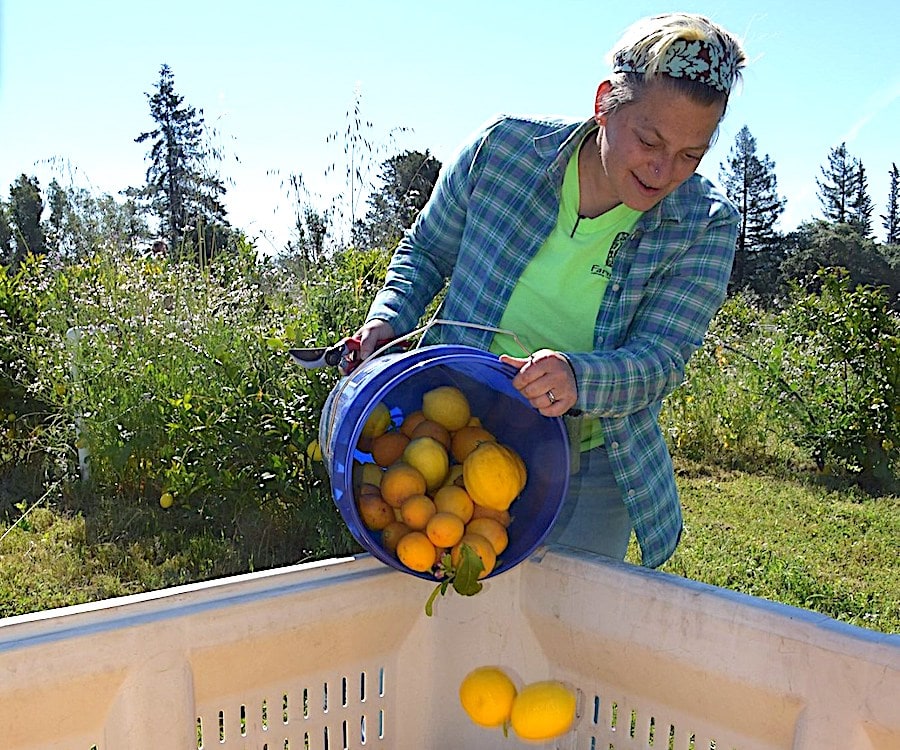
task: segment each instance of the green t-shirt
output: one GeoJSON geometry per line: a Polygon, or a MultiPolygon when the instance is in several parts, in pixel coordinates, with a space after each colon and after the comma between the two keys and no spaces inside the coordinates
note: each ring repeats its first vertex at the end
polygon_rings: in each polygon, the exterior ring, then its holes
{"type": "MultiPolygon", "coordinates": [[[[556,226],[527,266],[517,282],[500,323],[501,328],[515,332],[524,346],[531,351],[546,348],[562,351],[591,351],[594,347],[594,331],[600,304],[610,278],[616,254],[642,213],[621,204],[595,218],[580,217],[577,211],[580,203],[577,150],[568,163],[563,182],[560,206],[556,226]]],[[[601,444],[603,440],[598,419],[584,419],[581,448],[586,450],[601,444]]],[[[491,352],[521,356],[526,355],[510,336],[496,333],[491,346],[491,352]]]]}

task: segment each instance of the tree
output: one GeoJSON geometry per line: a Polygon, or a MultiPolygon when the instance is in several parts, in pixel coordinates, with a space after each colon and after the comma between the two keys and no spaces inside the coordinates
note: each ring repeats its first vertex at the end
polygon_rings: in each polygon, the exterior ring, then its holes
{"type": "Polygon", "coordinates": [[[357,222],[354,228],[354,240],[357,245],[364,248],[384,247],[391,248],[406,229],[410,227],[430,197],[442,164],[428,152],[407,150],[382,162],[379,174],[381,188],[369,196],[366,218],[357,222]]]}
{"type": "Polygon", "coordinates": [[[175,92],[172,69],[163,64],[155,94],[147,94],[151,115],[157,127],[141,134],[134,140],[138,143],[151,142],[146,186],[138,195],[148,202],[159,220],[160,232],[169,243],[169,252],[176,256],[184,245],[203,257],[210,257],[218,248],[217,243],[227,237],[228,222],[222,201],[226,192],[223,182],[210,168],[210,162],[220,155],[205,144],[206,129],[202,111],[186,105],[182,96],[175,92]]]}
{"type": "Polygon", "coordinates": [[[871,217],[873,209],[873,204],[868,192],[868,181],[863,164],[856,160],[856,178],[851,199],[849,223],[857,228],[864,237],[872,236],[872,222],[871,217]]]}
{"type": "Polygon", "coordinates": [[[892,245],[900,244],[900,172],[897,167],[896,163],[892,163],[892,167],[889,173],[890,181],[888,197],[886,208],[886,214],[882,215],[883,226],[887,233],[886,239],[886,243],[892,245]]]}
{"type": "Polygon", "coordinates": [[[12,235],[12,229],[10,225],[8,209],[4,203],[0,201],[0,264],[5,264],[11,261],[13,252],[12,235]]]}
{"type": "Polygon", "coordinates": [[[818,220],[801,225],[790,237],[792,247],[781,266],[783,286],[788,287],[793,279],[803,287],[815,292],[818,283],[817,274],[822,269],[845,268],[848,273],[848,283],[853,287],[864,285],[887,288],[889,299],[897,300],[900,289],[900,271],[892,267],[873,240],[863,235],[858,228],[848,223],[831,223],[824,220],[818,220]]]}
{"type": "Polygon", "coordinates": [[[45,238],[41,220],[44,208],[44,204],[38,179],[23,174],[11,185],[9,208],[15,246],[11,259],[11,265],[17,266],[28,253],[39,255],[45,253],[45,238]]]}
{"type": "Polygon", "coordinates": [[[839,223],[849,223],[853,215],[854,204],[859,198],[859,161],[849,154],[844,142],[830,151],[828,157],[828,168],[820,167],[824,179],[816,179],[819,192],[819,198],[825,219],[839,223]]]}
{"type": "Polygon", "coordinates": [[[737,206],[741,216],[741,224],[732,275],[732,286],[739,288],[744,285],[747,259],[750,253],[758,253],[775,244],[777,233],[774,228],[785,208],[786,200],[779,196],[777,190],[777,179],[774,172],[775,165],[768,155],[758,158],[756,150],[756,141],[746,124],[738,133],[728,159],[728,166],[720,165],[720,176],[723,181],[728,196],[737,206]]]}

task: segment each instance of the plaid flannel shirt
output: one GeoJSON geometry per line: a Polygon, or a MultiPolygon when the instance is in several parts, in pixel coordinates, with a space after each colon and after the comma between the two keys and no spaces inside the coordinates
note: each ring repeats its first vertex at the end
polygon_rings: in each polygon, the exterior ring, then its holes
{"type": "MultiPolygon", "coordinates": [[[[682,527],[682,515],[671,459],[658,420],[662,400],[682,382],[689,357],[700,347],[711,319],[724,299],[738,234],[739,214],[725,196],[707,179],[695,174],[640,218],[627,243],[618,252],[596,323],[594,351],[565,353],[576,376],[578,397],[575,408],[600,418],[611,463],[641,547],[643,565],[654,567],[664,563],[676,549],[682,527]]],[[[497,327],[519,276],[556,224],[564,168],[594,122],[502,117],[481,130],[442,171],[430,201],[396,249],[383,286],[366,317],[387,320],[398,335],[416,328],[428,304],[450,279],[440,317],[497,327]]],[[[488,349],[493,333],[456,326],[436,326],[430,339],[488,349]]]]}

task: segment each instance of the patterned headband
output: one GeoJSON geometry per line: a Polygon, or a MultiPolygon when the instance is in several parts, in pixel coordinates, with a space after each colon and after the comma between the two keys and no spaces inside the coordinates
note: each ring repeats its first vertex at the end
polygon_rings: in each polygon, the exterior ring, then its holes
{"type": "MultiPolygon", "coordinates": [[[[724,59],[719,45],[702,40],[678,39],[671,43],[660,59],[655,72],[665,74],[674,78],[685,78],[708,85],[726,94],[730,92],[736,73],[737,61],[733,58],[724,59]]],[[[637,49],[633,47],[615,52],[613,72],[646,74],[650,67],[651,59],[644,49],[637,49]]]]}

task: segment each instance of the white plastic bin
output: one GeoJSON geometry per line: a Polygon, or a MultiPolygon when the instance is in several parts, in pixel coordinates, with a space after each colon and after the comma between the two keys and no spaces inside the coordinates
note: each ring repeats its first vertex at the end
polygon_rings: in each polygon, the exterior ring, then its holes
{"type": "Polygon", "coordinates": [[[559,677],[580,689],[580,715],[572,732],[555,742],[534,746],[572,750],[891,750],[900,749],[900,639],[837,623],[829,618],[666,575],[557,548],[542,548],[517,567],[486,582],[484,592],[466,599],[451,591],[437,601],[434,618],[423,613],[432,584],[389,568],[368,555],[292,567],[0,621],[0,746],[5,750],[186,750],[200,748],[271,750],[459,749],[506,750],[526,746],[513,736],[472,726],[458,705],[457,690],[462,677],[476,665],[500,664],[524,681],[559,677]]]}

